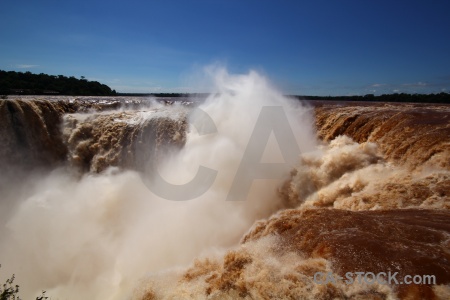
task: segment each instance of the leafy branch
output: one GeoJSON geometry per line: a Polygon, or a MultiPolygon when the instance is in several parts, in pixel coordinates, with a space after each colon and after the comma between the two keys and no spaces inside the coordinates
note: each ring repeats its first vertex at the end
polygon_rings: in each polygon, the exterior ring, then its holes
{"type": "MultiPolygon", "coordinates": [[[[19,285],[14,285],[15,275],[14,273],[11,277],[11,278],[7,279],[5,283],[1,286],[0,287],[0,300],[20,300],[22,299],[18,296],[19,290],[19,285]]],[[[36,297],[36,300],[45,300],[49,298],[46,296],[45,295],[46,291],[42,291],[41,296],[36,297]]]]}

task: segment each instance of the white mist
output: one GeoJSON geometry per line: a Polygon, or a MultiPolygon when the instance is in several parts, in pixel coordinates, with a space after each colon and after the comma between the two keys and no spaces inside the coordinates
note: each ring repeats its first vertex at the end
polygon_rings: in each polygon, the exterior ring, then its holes
{"type": "MultiPolygon", "coordinates": [[[[245,201],[225,201],[260,112],[263,106],[282,106],[285,112],[301,152],[315,150],[316,144],[311,110],[296,100],[286,98],[269,84],[265,78],[254,72],[244,75],[229,75],[225,69],[217,68],[209,71],[215,83],[215,92],[199,107],[211,117],[217,128],[217,134],[199,135],[194,128],[190,129],[185,147],[179,152],[171,155],[160,166],[161,175],[169,182],[176,184],[188,183],[195,175],[200,165],[217,171],[217,176],[212,186],[200,197],[187,201],[171,201],[158,197],[144,185],[138,173],[133,171],[122,172],[112,168],[101,174],[86,174],[80,179],[76,179],[63,170],[56,170],[43,178],[35,178],[31,183],[17,182],[28,192],[19,194],[15,200],[18,208],[7,216],[6,233],[0,237],[0,275],[5,276],[15,273],[21,296],[27,299],[35,297],[43,289],[54,299],[124,299],[141,278],[147,274],[187,265],[202,252],[234,246],[257,219],[266,217],[280,208],[281,204],[276,195],[276,188],[285,178],[274,180],[255,180],[245,201]]],[[[279,162],[281,145],[277,145],[275,138],[271,137],[264,152],[264,162],[279,162]]],[[[286,177],[293,166],[286,165],[286,177]]]]}

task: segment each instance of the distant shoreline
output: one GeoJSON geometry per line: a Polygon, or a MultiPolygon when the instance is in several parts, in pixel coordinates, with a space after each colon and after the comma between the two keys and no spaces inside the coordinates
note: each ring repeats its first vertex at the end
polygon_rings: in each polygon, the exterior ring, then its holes
{"type": "MultiPolygon", "coordinates": [[[[385,94],[378,96],[312,96],[290,95],[286,95],[284,96],[289,97],[303,101],[322,102],[353,102],[378,103],[404,103],[427,104],[450,104],[450,94],[446,93],[440,93],[438,94],[385,94]]],[[[81,95],[59,94],[26,94],[14,93],[12,94],[0,94],[0,99],[12,99],[16,96],[43,96],[56,97],[60,96],[87,97],[149,97],[160,98],[201,99],[206,99],[211,93],[117,93],[113,95],[81,95]]]]}
{"type": "MultiPolygon", "coordinates": [[[[437,94],[407,94],[403,93],[385,94],[376,96],[372,94],[361,96],[321,96],[299,95],[286,95],[284,96],[295,98],[300,100],[317,101],[348,101],[371,102],[391,102],[414,103],[446,103],[450,104],[450,94],[444,92],[437,94]]],[[[187,98],[205,98],[211,93],[116,93],[116,96],[143,97],[162,97],[160,98],[169,97],[176,98],[180,97],[187,98]]]]}
{"type": "MultiPolygon", "coordinates": [[[[205,98],[211,93],[123,93],[117,92],[106,85],[95,81],[89,81],[83,76],[79,79],[72,76],[68,77],[61,75],[34,74],[30,72],[24,72],[6,71],[0,70],[0,99],[6,99],[8,95],[33,95],[56,96],[117,96],[140,97],[156,97],[163,98],[167,97],[176,98],[182,97],[187,98],[205,98]]],[[[450,103],[450,93],[441,92],[436,94],[412,94],[400,93],[377,95],[371,94],[367,94],[363,96],[322,96],[300,95],[286,95],[286,96],[303,100],[313,101],[317,100],[322,101],[348,101],[371,102],[389,102],[412,103],[450,103]]]]}

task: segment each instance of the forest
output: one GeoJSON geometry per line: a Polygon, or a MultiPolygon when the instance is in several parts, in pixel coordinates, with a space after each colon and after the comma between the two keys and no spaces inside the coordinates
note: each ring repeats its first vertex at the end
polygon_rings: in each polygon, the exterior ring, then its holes
{"type": "MultiPolygon", "coordinates": [[[[83,76],[79,79],[72,76],[68,77],[61,75],[34,74],[30,72],[24,72],[6,71],[0,70],[0,96],[6,97],[6,95],[63,95],[86,96],[144,96],[167,97],[192,97],[206,98],[207,94],[202,93],[198,94],[178,93],[118,93],[107,85],[94,81],[89,81],[83,76]]],[[[422,103],[450,103],[450,93],[441,92],[436,94],[411,94],[403,93],[385,94],[379,95],[369,94],[362,96],[306,96],[292,95],[290,96],[303,100],[312,100],[349,101],[380,102],[399,102],[422,103]]]]}
{"type": "Polygon", "coordinates": [[[105,96],[116,95],[116,92],[106,85],[95,81],[89,81],[83,76],[79,79],[72,76],[70,78],[63,75],[48,75],[43,73],[39,74],[34,74],[30,72],[24,72],[6,71],[0,70],[0,95],[8,95],[12,94],[19,95],[74,95],[97,96],[105,96]]]}
{"type": "MultiPolygon", "coordinates": [[[[441,92],[436,94],[418,94],[398,93],[377,95],[369,94],[362,96],[324,96],[292,95],[287,95],[290,97],[296,98],[300,100],[317,101],[351,101],[374,102],[393,102],[416,103],[450,103],[450,93],[441,92]]],[[[192,94],[186,93],[116,93],[120,96],[144,96],[167,97],[183,97],[206,98],[209,94],[203,93],[192,94]]]]}
{"type": "Polygon", "coordinates": [[[441,92],[436,94],[415,94],[401,93],[385,94],[379,95],[369,94],[362,96],[292,96],[302,100],[315,100],[346,101],[352,101],[375,102],[393,102],[416,103],[450,103],[450,93],[441,92]]]}

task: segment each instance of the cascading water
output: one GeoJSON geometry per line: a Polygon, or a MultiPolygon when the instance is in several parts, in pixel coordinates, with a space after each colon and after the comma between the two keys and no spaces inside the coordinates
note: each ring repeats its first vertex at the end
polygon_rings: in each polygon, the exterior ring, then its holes
{"type": "Polygon", "coordinates": [[[202,298],[221,299],[316,298],[377,296],[390,298],[423,295],[432,295],[445,298],[450,280],[449,236],[450,232],[449,193],[450,188],[448,116],[449,106],[434,107],[392,106],[323,103],[312,106],[284,96],[258,74],[231,75],[221,68],[213,72],[216,91],[203,101],[168,104],[147,99],[70,98],[6,100],[0,101],[0,163],[2,167],[0,213],[0,275],[16,274],[23,298],[34,298],[43,288],[52,298],[73,299],[153,299],[202,298]],[[356,285],[319,285],[312,282],[315,271],[343,274],[347,271],[362,271],[366,267],[375,271],[398,270],[404,273],[435,272],[438,276],[437,284],[424,286],[356,285]],[[181,193],[178,200],[167,200],[164,189],[175,185],[203,191],[192,199],[181,193]],[[206,187],[189,185],[202,167],[212,170],[215,176],[206,187]],[[196,111],[204,112],[213,123],[215,129],[207,132],[196,121],[196,111]],[[259,135],[258,122],[262,117],[272,130],[269,136],[259,135]],[[299,151],[295,162],[286,161],[292,139],[299,151]],[[395,247],[412,250],[402,252],[404,261],[382,258],[397,251],[395,247]],[[241,193],[230,193],[236,181],[252,183],[241,193]],[[156,171],[166,185],[151,186],[156,171]],[[261,176],[261,172],[273,167],[276,176],[261,176]]]}

